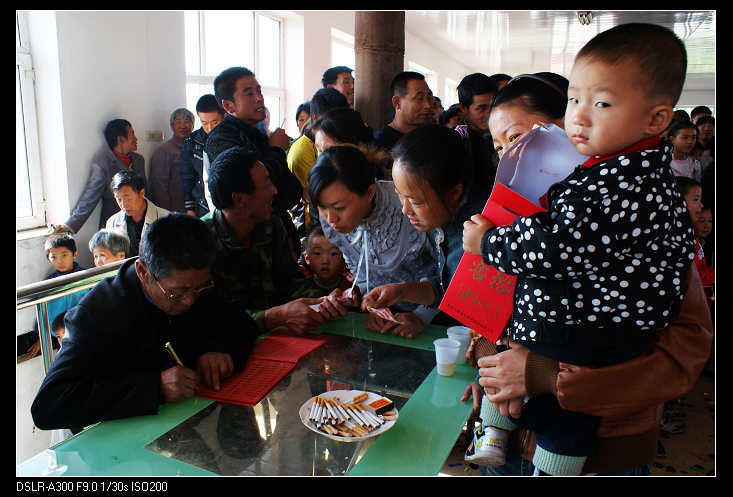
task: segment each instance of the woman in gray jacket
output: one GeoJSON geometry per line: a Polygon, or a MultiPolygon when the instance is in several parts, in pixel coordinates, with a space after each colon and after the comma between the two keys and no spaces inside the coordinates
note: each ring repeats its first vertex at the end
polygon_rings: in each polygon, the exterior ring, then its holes
{"type": "MultiPolygon", "coordinates": [[[[375,167],[360,150],[352,146],[336,146],[328,149],[321,154],[308,176],[308,193],[311,201],[317,205],[325,236],[340,249],[362,295],[374,288],[389,283],[411,282],[418,284],[440,285],[435,251],[426,234],[417,230],[402,213],[402,207],[392,182],[375,180],[375,167]]],[[[397,302],[394,306],[399,323],[392,332],[403,336],[414,337],[438,312],[437,306],[431,308],[406,302],[397,302]]],[[[365,324],[367,328],[384,332],[395,325],[370,314],[365,324]]]]}

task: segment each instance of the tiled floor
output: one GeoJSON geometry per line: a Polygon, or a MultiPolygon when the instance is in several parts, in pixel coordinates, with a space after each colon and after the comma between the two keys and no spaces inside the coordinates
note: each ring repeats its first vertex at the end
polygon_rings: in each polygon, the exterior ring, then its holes
{"type": "MultiPolygon", "coordinates": [[[[694,388],[678,402],[678,407],[686,414],[683,419],[685,427],[683,433],[672,435],[662,434],[660,439],[667,453],[666,457],[659,457],[652,463],[652,476],[699,476],[715,474],[715,383],[711,377],[703,375],[699,379],[694,388]]],[[[481,476],[479,470],[470,468],[463,460],[463,452],[455,446],[441,470],[441,475],[450,476],[481,476]]]]}

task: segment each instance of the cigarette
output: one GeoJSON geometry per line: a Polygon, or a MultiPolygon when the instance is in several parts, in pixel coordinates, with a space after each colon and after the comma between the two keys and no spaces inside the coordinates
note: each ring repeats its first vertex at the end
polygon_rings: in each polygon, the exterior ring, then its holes
{"type": "Polygon", "coordinates": [[[350,416],[347,413],[342,406],[343,405],[337,404],[336,406],[345,419],[349,419],[350,416]]]}
{"type": "Polygon", "coordinates": [[[333,410],[328,402],[325,403],[327,404],[325,404],[331,418],[333,420],[339,419],[339,418],[333,410]]]}
{"type": "Polygon", "coordinates": [[[362,425],[365,426],[369,424],[359,415],[355,409],[352,409],[352,411],[356,420],[362,425]]]}
{"type": "Polygon", "coordinates": [[[334,401],[329,401],[332,407],[333,412],[335,413],[341,423],[342,422],[346,419],[346,417],[341,415],[343,414],[338,410],[338,404],[334,401]]]}
{"type": "Polygon", "coordinates": [[[358,404],[362,402],[367,399],[368,395],[366,392],[362,392],[362,393],[354,397],[352,401],[353,404],[358,404]]]}

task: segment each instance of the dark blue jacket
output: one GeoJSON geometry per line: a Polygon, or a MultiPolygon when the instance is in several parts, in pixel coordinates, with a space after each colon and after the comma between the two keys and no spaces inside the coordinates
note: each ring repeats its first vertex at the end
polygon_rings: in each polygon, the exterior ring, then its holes
{"type": "Polygon", "coordinates": [[[188,311],[178,316],[167,315],[152,304],[144,293],[134,267],[135,257],[121,265],[117,275],[101,281],[65,315],[67,335],[31,406],[31,413],[36,426],[43,430],[86,426],[100,421],[134,416],[156,414],[160,404],[164,402],[160,386],[160,373],[174,365],[163,346],[170,340],[186,368],[195,369],[200,356],[208,352],[230,353],[236,371],[243,369],[257,333],[255,322],[244,312],[228,304],[216,290],[200,296],[188,311]]]}
{"type": "Polygon", "coordinates": [[[180,166],[181,170],[180,174],[182,185],[185,210],[191,210],[196,212],[197,217],[201,217],[209,211],[207,202],[205,198],[203,178],[203,159],[204,147],[207,139],[207,135],[202,127],[187,136],[183,145],[180,156],[180,166]]]}

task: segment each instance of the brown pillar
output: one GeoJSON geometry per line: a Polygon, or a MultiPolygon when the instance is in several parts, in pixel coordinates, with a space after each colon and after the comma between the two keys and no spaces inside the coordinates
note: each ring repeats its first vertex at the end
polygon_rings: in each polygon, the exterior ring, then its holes
{"type": "Polygon", "coordinates": [[[403,11],[381,12],[356,11],[355,16],[355,109],[360,111],[365,121],[376,131],[385,125],[392,114],[390,83],[393,77],[404,69],[405,23],[405,15],[403,11]]]}

